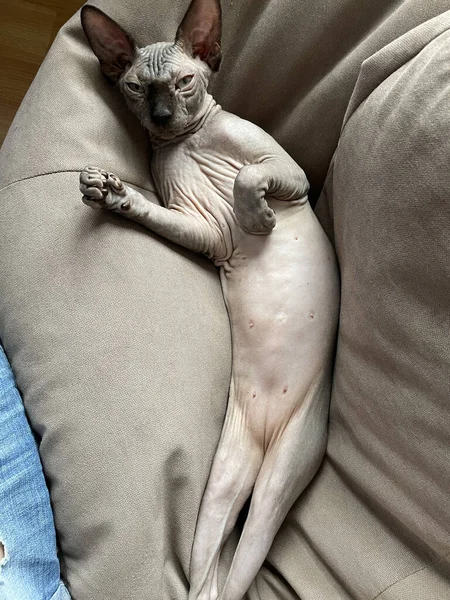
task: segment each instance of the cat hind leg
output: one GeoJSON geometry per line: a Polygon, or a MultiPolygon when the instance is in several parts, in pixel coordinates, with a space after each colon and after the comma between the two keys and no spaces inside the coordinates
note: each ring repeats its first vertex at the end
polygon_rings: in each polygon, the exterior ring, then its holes
{"type": "Polygon", "coordinates": [[[328,398],[324,393],[320,399],[313,393],[311,397],[306,399],[303,405],[278,438],[267,450],[263,463],[255,483],[248,516],[223,589],[219,596],[220,600],[242,600],[264,561],[271,547],[276,534],[293,504],[311,480],[320,465],[325,450],[327,435],[328,398]]]}
{"type": "Polygon", "coordinates": [[[212,468],[201,504],[194,540],[191,560],[189,600],[216,600],[219,594],[218,587],[218,565],[222,548],[234,527],[240,512],[251,492],[262,462],[262,451],[246,427],[241,409],[231,403],[228,409],[220,441],[213,462],[212,468]]]}

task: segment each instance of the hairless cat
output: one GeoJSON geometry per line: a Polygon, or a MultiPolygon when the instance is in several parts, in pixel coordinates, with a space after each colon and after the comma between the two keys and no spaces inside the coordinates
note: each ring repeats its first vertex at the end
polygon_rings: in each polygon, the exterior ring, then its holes
{"type": "Polygon", "coordinates": [[[315,474],[321,462],[326,444],[331,371],[339,306],[338,273],[333,249],[308,203],[308,182],[303,171],[272,137],[257,126],[223,110],[206,90],[211,75],[220,65],[221,10],[219,0],[192,0],[172,43],[157,43],[138,49],[128,34],[115,22],[95,7],[85,6],[82,11],[82,26],[106,76],[119,86],[127,104],[148,131],[153,148],[151,171],[163,207],[151,202],[110,172],[87,166],[80,175],[80,188],[86,205],[114,211],[185,247],[207,255],[220,269],[220,278],[231,325],[232,339],[232,373],[226,417],[199,512],[191,556],[189,600],[241,600],[257,574],[288,511],[315,474]],[[235,525],[239,512],[251,494],[250,509],[222,591],[218,585],[218,564],[222,547],[235,525]]]}

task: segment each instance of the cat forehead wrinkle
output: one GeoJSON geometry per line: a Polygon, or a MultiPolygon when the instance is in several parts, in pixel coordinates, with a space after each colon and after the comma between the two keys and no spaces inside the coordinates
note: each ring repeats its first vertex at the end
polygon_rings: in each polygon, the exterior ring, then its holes
{"type": "Polygon", "coordinates": [[[138,56],[135,60],[135,67],[141,71],[145,76],[151,79],[165,79],[171,76],[173,69],[177,67],[180,61],[180,50],[174,43],[166,42],[159,42],[140,49],[138,56]]]}

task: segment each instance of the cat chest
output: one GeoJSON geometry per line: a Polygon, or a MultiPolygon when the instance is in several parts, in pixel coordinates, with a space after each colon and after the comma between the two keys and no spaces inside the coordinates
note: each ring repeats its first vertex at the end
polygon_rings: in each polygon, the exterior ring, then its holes
{"type": "Polygon", "coordinates": [[[219,152],[207,152],[189,148],[175,148],[171,151],[160,151],[154,157],[152,163],[152,174],[161,199],[165,206],[200,206],[204,209],[217,209],[223,203],[233,205],[233,188],[236,177],[242,165],[219,152]]]}

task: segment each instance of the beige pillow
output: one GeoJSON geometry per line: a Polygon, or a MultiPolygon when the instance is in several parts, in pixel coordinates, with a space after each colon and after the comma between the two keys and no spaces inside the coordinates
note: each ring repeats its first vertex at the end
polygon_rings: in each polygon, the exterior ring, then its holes
{"type": "Polygon", "coordinates": [[[315,552],[333,571],[351,597],[384,600],[450,600],[450,178],[450,11],[396,40],[364,63],[347,114],[336,154],[317,210],[335,241],[342,276],[342,298],[339,339],[335,371],[327,461],[304,507],[300,506],[295,520],[305,539],[313,541],[315,552]]]}
{"type": "MultiPolygon", "coordinates": [[[[118,96],[101,77],[76,17],[61,31],[22,106],[0,155],[0,336],[11,360],[32,425],[41,439],[40,450],[50,489],[65,571],[74,600],[168,600],[185,598],[192,540],[199,503],[222,424],[230,372],[230,346],[228,321],[215,268],[207,261],[175,247],[114,215],[93,212],[80,202],[78,170],[91,163],[111,170],[152,198],[146,139],[118,96]]],[[[356,275],[365,286],[355,291],[348,265],[370,259],[370,238],[356,236],[370,224],[370,234],[383,231],[353,206],[369,181],[358,179],[364,145],[358,136],[358,121],[351,119],[342,138],[351,157],[335,164],[348,165],[335,182],[341,212],[336,231],[344,278],[343,322],[332,416],[330,456],[314,485],[292,512],[249,596],[250,600],[372,598],[385,587],[416,570],[421,582],[431,571],[423,569],[443,551],[443,517],[438,511],[433,476],[428,490],[420,491],[430,467],[414,454],[414,471],[404,457],[404,438],[392,435],[374,445],[371,427],[381,413],[386,436],[406,410],[408,435],[415,431],[408,407],[417,405],[416,387],[402,376],[393,389],[410,394],[396,405],[385,381],[398,381],[391,372],[392,346],[387,344],[386,367],[373,366],[371,387],[356,350],[346,352],[346,343],[369,340],[373,328],[364,317],[385,281],[375,278],[367,300],[365,271],[356,275]],[[385,453],[397,470],[374,469],[370,457],[385,453]],[[358,257],[344,250],[344,241],[359,240],[358,257]],[[372,386],[386,392],[383,397],[392,414],[372,396],[372,386]],[[395,495],[387,483],[393,472],[404,495],[395,495]],[[355,448],[352,429],[362,430],[355,448]],[[405,464],[405,474],[398,466],[397,452],[405,464]],[[351,122],[356,132],[347,136],[351,122]]],[[[445,8],[448,0],[429,3],[422,0],[375,2],[320,0],[311,4],[294,0],[224,2],[224,64],[215,84],[218,100],[228,109],[259,123],[272,132],[306,170],[317,196],[338,138],[342,118],[362,61],[389,41],[445,8]]],[[[140,42],[171,38],[188,2],[106,0],[96,3],[129,29],[140,42]]],[[[408,345],[417,339],[392,318],[385,325],[374,307],[377,331],[388,329],[408,345]]],[[[430,385],[440,386],[438,362],[432,362],[424,375],[423,402],[431,403],[430,385]]],[[[393,157],[383,145],[385,164],[379,164],[378,183],[391,174],[393,157]]],[[[435,447],[434,437],[443,420],[426,428],[427,442],[435,447]]],[[[404,212],[386,210],[376,218],[399,218],[404,229],[404,212]]],[[[430,343],[438,345],[440,328],[436,326],[430,343]]],[[[385,288],[391,293],[402,281],[397,278],[385,288]]],[[[398,307],[408,297],[398,290],[398,307]]],[[[387,187],[400,191],[399,179],[387,187]]],[[[372,148],[375,137],[362,138],[372,148]]]]}

